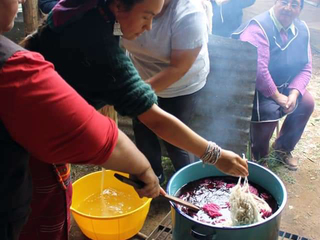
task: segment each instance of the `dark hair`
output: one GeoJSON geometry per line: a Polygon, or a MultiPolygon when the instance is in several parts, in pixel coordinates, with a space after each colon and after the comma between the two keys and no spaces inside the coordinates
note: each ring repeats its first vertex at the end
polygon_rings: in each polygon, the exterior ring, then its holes
{"type": "MultiPolygon", "coordinates": [[[[130,11],[134,6],[136,4],[145,1],[143,0],[118,0],[118,1],[126,11],[130,11]]],[[[106,4],[110,4],[116,1],[117,0],[104,0],[108,3],[106,4]]]]}

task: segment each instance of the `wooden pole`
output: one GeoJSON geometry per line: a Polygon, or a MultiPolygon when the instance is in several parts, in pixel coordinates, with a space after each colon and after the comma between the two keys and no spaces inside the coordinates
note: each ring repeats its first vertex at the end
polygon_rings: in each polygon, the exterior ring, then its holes
{"type": "Polygon", "coordinates": [[[118,122],[117,113],[114,109],[113,106],[108,106],[108,105],[104,107],[100,109],[99,108],[99,112],[105,116],[107,116],[114,120],[118,126],[118,122]]]}
{"type": "Polygon", "coordinates": [[[38,4],[38,0],[28,0],[22,5],[24,22],[25,26],[25,34],[27,35],[33,32],[37,29],[39,22],[39,15],[38,4]]]}

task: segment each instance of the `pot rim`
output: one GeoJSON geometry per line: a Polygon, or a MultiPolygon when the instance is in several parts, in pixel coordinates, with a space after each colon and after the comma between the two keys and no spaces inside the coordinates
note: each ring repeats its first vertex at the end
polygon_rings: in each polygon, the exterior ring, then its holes
{"type": "MultiPolygon", "coordinates": [[[[191,217],[178,209],[176,204],[170,201],[171,207],[173,208],[180,214],[184,217],[198,224],[208,227],[226,230],[237,230],[244,229],[253,228],[273,220],[274,218],[278,217],[283,210],[287,202],[287,192],[284,184],[280,178],[274,173],[270,170],[256,163],[249,161],[248,160],[248,165],[253,165],[266,171],[270,174],[275,178],[276,178],[280,185],[283,190],[283,200],[281,204],[275,213],[270,217],[260,222],[248,225],[238,226],[216,226],[198,221],[195,220],[191,217]]],[[[194,166],[192,165],[202,164],[202,160],[197,162],[193,163],[186,166],[181,169],[173,175],[173,176],[168,183],[166,191],[169,193],[169,187],[172,183],[172,182],[179,173],[183,171],[187,168],[194,166]]],[[[227,175],[225,174],[225,176],[229,176],[227,175]]]]}

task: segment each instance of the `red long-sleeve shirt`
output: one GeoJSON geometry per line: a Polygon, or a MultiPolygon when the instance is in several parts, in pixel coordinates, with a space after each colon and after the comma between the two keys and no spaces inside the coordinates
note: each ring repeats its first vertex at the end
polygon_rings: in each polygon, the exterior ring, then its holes
{"type": "Polygon", "coordinates": [[[113,121],[97,112],[60,77],[55,71],[52,64],[45,61],[41,55],[36,53],[26,51],[22,51],[14,54],[6,63],[0,71],[0,118],[13,139],[39,160],[51,163],[65,163],[100,164],[106,161],[116,145],[118,134],[118,129],[113,121]]]}

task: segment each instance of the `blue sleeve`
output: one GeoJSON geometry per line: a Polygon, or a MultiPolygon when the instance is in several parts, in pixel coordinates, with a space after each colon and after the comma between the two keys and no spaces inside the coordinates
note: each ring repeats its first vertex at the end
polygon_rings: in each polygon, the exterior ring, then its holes
{"type": "Polygon", "coordinates": [[[58,0],[40,0],[38,1],[39,7],[40,9],[43,13],[48,14],[58,2],[58,0]]]}

